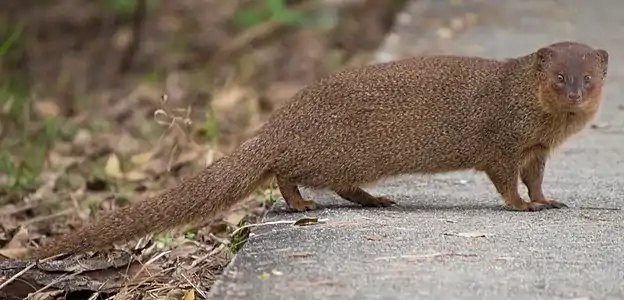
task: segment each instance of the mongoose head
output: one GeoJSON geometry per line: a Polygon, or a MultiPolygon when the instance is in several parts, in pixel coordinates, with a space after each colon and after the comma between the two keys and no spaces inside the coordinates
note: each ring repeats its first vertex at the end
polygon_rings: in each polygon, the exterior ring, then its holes
{"type": "Polygon", "coordinates": [[[536,53],[536,65],[537,69],[540,100],[548,107],[560,112],[565,111],[571,112],[586,110],[590,108],[596,109],[602,100],[602,90],[608,67],[608,54],[606,50],[593,48],[584,44],[572,42],[560,42],[539,49],[536,53]]]}

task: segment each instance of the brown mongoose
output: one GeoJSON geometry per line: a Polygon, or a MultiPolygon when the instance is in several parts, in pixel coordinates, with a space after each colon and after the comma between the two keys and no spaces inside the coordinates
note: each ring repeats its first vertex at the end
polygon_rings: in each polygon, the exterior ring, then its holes
{"type": "Polygon", "coordinates": [[[424,56],[339,71],[312,84],[297,93],[290,102],[275,111],[258,132],[229,155],[212,163],[202,173],[155,197],[113,211],[76,231],[54,240],[34,253],[39,258],[58,254],[96,250],[152,232],[159,232],[203,218],[213,217],[247,196],[265,180],[275,176],[281,194],[291,209],[297,211],[316,208],[315,202],[302,199],[298,186],[330,190],[347,200],[365,206],[390,206],[393,200],[368,194],[362,187],[399,174],[428,174],[464,170],[475,170],[486,174],[504,202],[513,210],[528,211],[566,207],[563,203],[548,199],[541,189],[546,160],[553,149],[582,129],[596,114],[601,102],[608,64],[608,52],[575,42],[558,42],[521,57],[502,60],[444,55],[424,56]],[[526,203],[518,192],[519,178],[527,186],[530,200],[526,203]]]}

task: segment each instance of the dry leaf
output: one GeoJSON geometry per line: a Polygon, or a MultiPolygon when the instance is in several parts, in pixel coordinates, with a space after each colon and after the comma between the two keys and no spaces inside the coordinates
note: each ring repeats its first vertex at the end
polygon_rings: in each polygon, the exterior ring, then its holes
{"type": "Polygon", "coordinates": [[[308,225],[312,223],[316,223],[318,222],[318,218],[316,217],[302,217],[293,223],[293,225],[298,226],[308,225]]]}
{"type": "Polygon", "coordinates": [[[0,216],[8,216],[13,214],[18,210],[14,204],[8,204],[0,206],[0,216]]]}
{"type": "Polygon", "coordinates": [[[8,114],[11,110],[13,106],[14,100],[13,96],[12,98],[11,96],[9,99],[8,98],[2,108],[2,113],[4,114],[8,114]]]}
{"type": "Polygon", "coordinates": [[[213,117],[219,126],[228,130],[244,131],[247,126],[258,123],[259,119],[258,111],[260,110],[259,103],[259,98],[255,91],[246,87],[234,85],[227,87],[220,91],[215,93],[210,103],[213,113],[213,117]]]}
{"type": "Polygon", "coordinates": [[[22,248],[8,248],[0,249],[0,256],[3,256],[12,259],[21,259],[25,257],[29,253],[29,249],[24,247],[20,247],[22,248]]]}
{"type": "Polygon", "coordinates": [[[214,162],[216,157],[215,158],[216,152],[213,150],[209,149],[204,156],[205,156],[205,164],[206,168],[208,166],[214,162]]]}
{"type": "Polygon", "coordinates": [[[29,232],[25,226],[21,226],[12,238],[10,242],[6,245],[5,244],[5,249],[16,248],[20,248],[26,244],[29,238],[29,232]]]}
{"type": "Polygon", "coordinates": [[[287,101],[295,95],[302,87],[295,81],[289,81],[285,82],[276,82],[271,84],[267,89],[265,93],[265,96],[270,99],[271,103],[274,107],[278,107],[287,101]]]}
{"type": "Polygon", "coordinates": [[[228,214],[224,217],[224,221],[229,224],[231,225],[235,225],[239,224],[242,219],[246,216],[248,215],[248,211],[245,209],[238,209],[228,214]]]}
{"type": "Polygon", "coordinates": [[[47,117],[55,117],[59,115],[60,113],[60,109],[57,104],[52,101],[37,101],[39,102],[35,102],[34,107],[37,112],[40,116],[47,117]]]}
{"type": "Polygon", "coordinates": [[[140,171],[134,170],[127,173],[123,174],[123,176],[126,180],[131,181],[138,181],[146,179],[149,176],[145,173],[140,171]]]}
{"type": "Polygon", "coordinates": [[[211,102],[212,107],[216,112],[230,111],[239,106],[252,92],[250,89],[244,87],[236,86],[231,86],[220,91],[215,95],[211,102]]]}
{"type": "Polygon", "coordinates": [[[154,151],[149,151],[147,152],[134,155],[130,158],[131,163],[135,165],[143,165],[150,161],[154,154],[154,151]]]}
{"type": "Polygon", "coordinates": [[[182,299],[183,300],[195,300],[195,291],[192,287],[189,291],[187,291],[182,299]]]}
{"type": "Polygon", "coordinates": [[[54,166],[69,166],[77,164],[85,160],[83,157],[75,157],[59,155],[58,153],[52,152],[51,152],[48,157],[50,163],[54,166]]]}
{"type": "Polygon", "coordinates": [[[172,166],[180,165],[183,164],[194,161],[203,155],[203,154],[197,151],[187,151],[179,154],[172,164],[172,166]]]}
{"type": "Polygon", "coordinates": [[[125,49],[132,40],[133,39],[131,30],[128,28],[121,28],[115,33],[113,39],[114,43],[113,44],[116,49],[119,50],[125,49]]]}
{"type": "Polygon", "coordinates": [[[114,152],[120,155],[130,155],[139,152],[141,149],[141,142],[132,135],[125,133],[123,133],[118,136],[111,136],[109,143],[111,148],[114,149],[114,152]]]}
{"type": "Polygon", "coordinates": [[[106,164],[105,169],[106,174],[112,177],[120,179],[124,177],[123,173],[121,169],[120,162],[116,154],[112,153],[109,157],[106,164]]]}
{"type": "Polygon", "coordinates": [[[28,299],[37,300],[47,300],[58,299],[58,297],[67,292],[61,290],[57,290],[55,291],[44,291],[31,294],[28,299]]]}

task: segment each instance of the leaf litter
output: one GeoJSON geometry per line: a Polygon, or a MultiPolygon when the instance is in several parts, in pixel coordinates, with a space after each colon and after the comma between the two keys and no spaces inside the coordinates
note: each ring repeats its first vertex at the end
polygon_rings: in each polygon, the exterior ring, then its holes
{"type": "MultiPolygon", "coordinates": [[[[141,290],[159,287],[193,286],[189,297],[195,298],[195,292],[205,298],[208,287],[230,259],[230,254],[218,236],[227,237],[227,232],[201,231],[190,239],[185,236],[173,235],[173,239],[163,243],[140,240],[144,245],[133,244],[119,245],[110,253],[98,253],[55,260],[45,264],[24,264],[21,260],[30,248],[35,247],[45,235],[57,235],[90,220],[95,214],[127,204],[127,199],[154,195],[164,188],[175,185],[180,177],[193,175],[212,162],[206,159],[215,157],[213,147],[193,145],[177,137],[164,136],[156,147],[145,144],[128,135],[120,139],[108,133],[99,134],[89,131],[83,131],[78,139],[80,145],[57,145],[52,153],[53,163],[41,187],[25,197],[22,203],[8,203],[0,207],[0,236],[3,240],[0,254],[5,258],[0,261],[0,277],[9,278],[2,283],[2,295],[20,298],[32,293],[31,298],[56,297],[57,291],[74,292],[89,290],[116,294],[119,299],[127,295],[135,295],[141,290]],[[166,150],[176,144],[178,153],[169,156],[166,150]],[[63,209],[54,208],[62,201],[71,205],[63,209]],[[123,258],[111,259],[111,255],[127,254],[123,258]]],[[[264,205],[261,198],[253,196],[233,209],[241,217],[246,217],[252,221],[261,215],[263,211],[256,211],[250,216],[250,210],[264,205]]],[[[213,220],[211,227],[224,222],[225,218],[213,220]]]]}

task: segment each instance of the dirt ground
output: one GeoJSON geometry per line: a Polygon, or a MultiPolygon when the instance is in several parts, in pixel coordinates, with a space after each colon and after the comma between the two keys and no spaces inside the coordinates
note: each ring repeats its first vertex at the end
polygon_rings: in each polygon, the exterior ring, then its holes
{"type": "Polygon", "coordinates": [[[22,299],[30,295],[31,299],[120,299],[203,298],[215,279],[244,242],[249,229],[234,231],[244,225],[257,222],[279,195],[272,185],[259,189],[254,195],[219,218],[185,228],[141,238],[103,253],[89,253],[47,261],[35,266],[25,258],[28,249],[43,246],[46,238],[68,232],[106,211],[152,196],[198,172],[217,157],[228,153],[257,129],[271,112],[308,83],[337,69],[364,64],[382,40],[404,1],[350,0],[298,1],[276,0],[192,0],[170,1],[144,0],[48,0],[32,5],[26,1],[6,0],[0,6],[0,202],[0,298],[22,299]]]}

